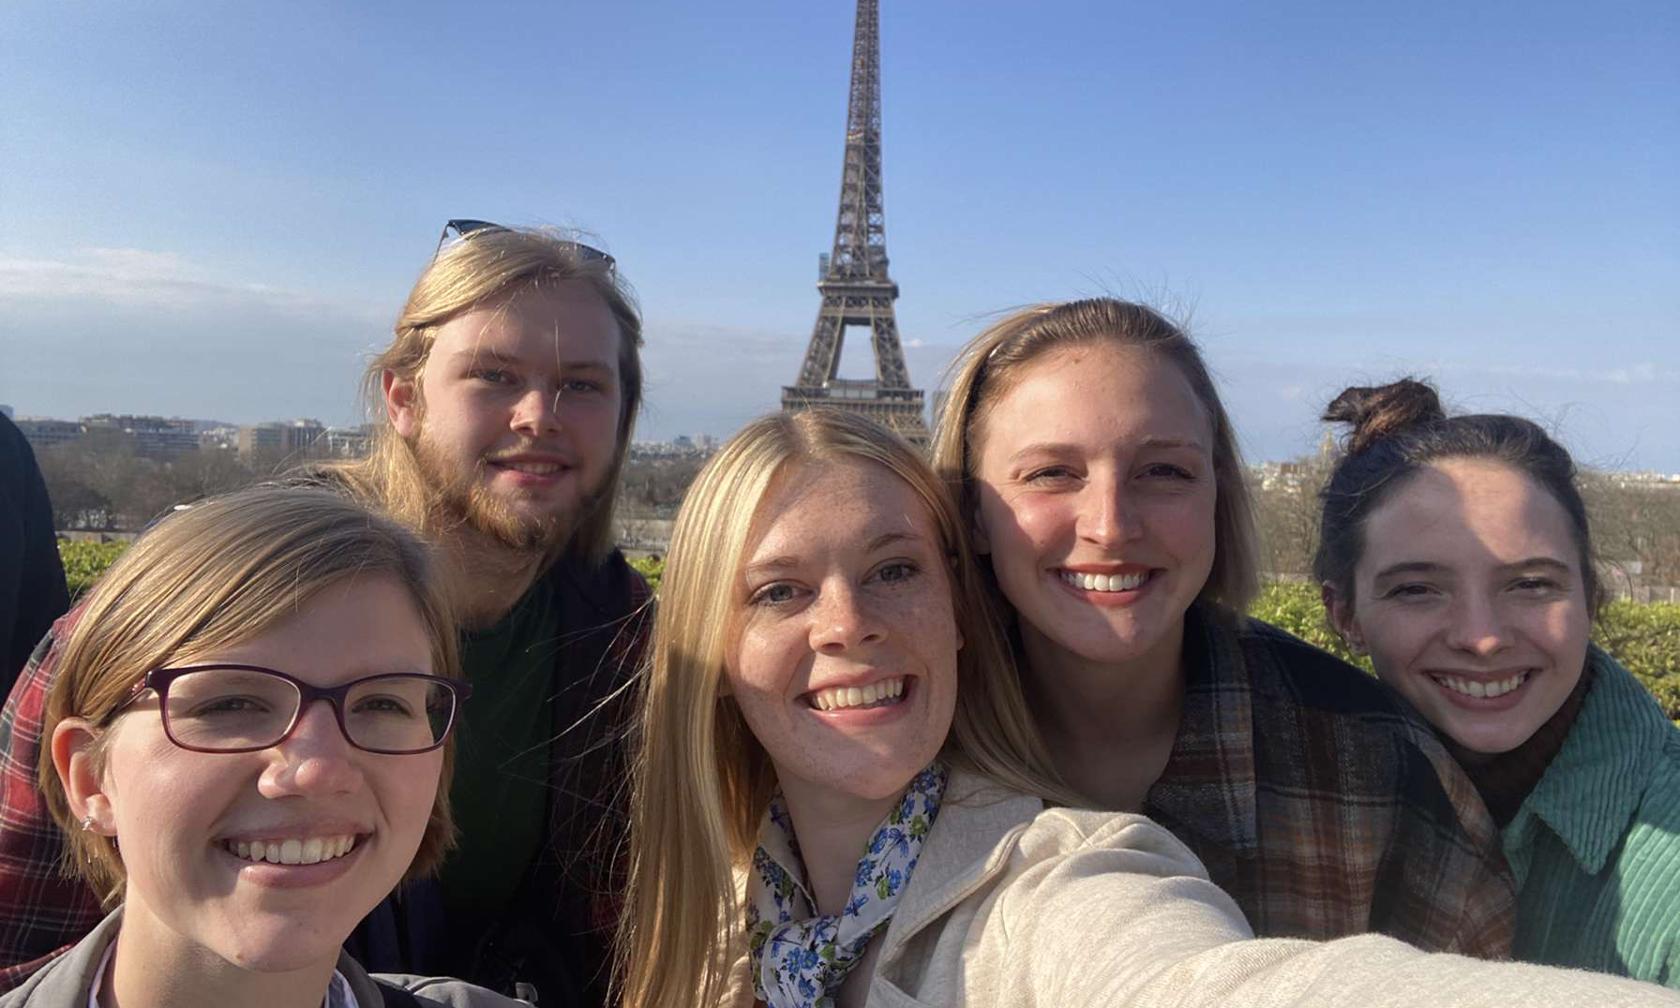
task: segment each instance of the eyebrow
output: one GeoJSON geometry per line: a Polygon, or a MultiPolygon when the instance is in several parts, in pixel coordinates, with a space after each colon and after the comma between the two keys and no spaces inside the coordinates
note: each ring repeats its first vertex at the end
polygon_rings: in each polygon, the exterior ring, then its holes
{"type": "MultiPolygon", "coordinates": [[[[793,555],[781,555],[772,557],[746,565],[741,572],[746,576],[759,575],[797,567],[801,559],[793,555]]],[[[870,540],[865,547],[865,552],[871,553],[891,545],[902,542],[926,542],[925,537],[918,533],[912,532],[895,531],[885,533],[870,540]]]]}
{"type": "MultiPolygon", "coordinates": [[[[525,362],[518,354],[506,353],[494,348],[478,346],[456,350],[449,356],[452,360],[468,363],[483,361],[517,364],[525,362]]],[[[557,362],[563,370],[572,371],[598,370],[605,372],[613,370],[613,362],[591,358],[557,362]]]]}
{"type": "MultiPolygon", "coordinates": [[[[1199,452],[1207,451],[1199,440],[1161,437],[1147,437],[1138,443],[1138,447],[1144,449],[1187,449],[1199,452]]],[[[1082,450],[1080,446],[1064,442],[1035,442],[1021,448],[1010,457],[1012,461],[1037,453],[1052,454],[1082,450]]]]}
{"type": "MultiPolygon", "coordinates": [[[[1428,561],[1408,561],[1394,564],[1380,570],[1373,575],[1373,580],[1405,574],[1436,574],[1450,571],[1449,565],[1428,561]]],[[[1537,556],[1497,566],[1499,571],[1506,572],[1537,568],[1543,568],[1566,574],[1572,572],[1573,568],[1567,563],[1548,556],[1537,556]]]]}

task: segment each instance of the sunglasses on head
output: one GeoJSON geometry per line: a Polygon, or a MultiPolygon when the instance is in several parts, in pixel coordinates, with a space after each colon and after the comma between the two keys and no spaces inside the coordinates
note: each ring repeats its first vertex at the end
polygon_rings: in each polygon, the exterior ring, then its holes
{"type": "MultiPolygon", "coordinates": [[[[472,219],[449,219],[444,225],[434,253],[434,260],[446,246],[470,239],[474,235],[510,231],[507,227],[488,221],[472,219]]],[[[609,269],[615,268],[616,262],[611,255],[584,243],[560,239],[559,243],[570,248],[585,262],[603,261],[609,269]]]]}

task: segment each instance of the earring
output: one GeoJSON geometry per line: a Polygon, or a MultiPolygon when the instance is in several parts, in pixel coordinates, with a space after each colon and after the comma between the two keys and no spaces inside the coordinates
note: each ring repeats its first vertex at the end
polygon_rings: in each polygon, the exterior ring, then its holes
{"type": "Polygon", "coordinates": [[[83,831],[91,831],[94,823],[94,817],[90,814],[83,816],[80,822],[80,826],[83,831]]]}

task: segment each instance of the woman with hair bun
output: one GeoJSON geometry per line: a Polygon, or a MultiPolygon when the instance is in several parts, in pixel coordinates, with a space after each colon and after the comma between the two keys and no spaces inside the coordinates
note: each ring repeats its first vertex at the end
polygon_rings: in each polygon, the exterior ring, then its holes
{"type": "Polygon", "coordinates": [[[1031,711],[1063,778],[1096,808],[1143,812],[1169,828],[1192,848],[1262,936],[1329,938],[1377,930],[1429,949],[1499,957],[1509,953],[1515,894],[1496,850],[1496,834],[1470,783],[1426,725],[1386,690],[1338,659],[1244,613],[1258,586],[1256,532],[1236,436],[1198,347],[1182,328],[1145,305],[1103,298],[1035,306],[1012,313],[973,339],[960,355],[934,444],[935,465],[955,490],[1005,620],[1031,711]]]}
{"type": "Polygon", "coordinates": [[[1248,922],[1181,841],[1142,815],[1054,807],[1067,798],[1036,737],[954,506],[924,460],[899,437],[857,415],[816,409],[754,420],[711,458],[687,493],[675,522],[641,694],[632,788],[631,857],[620,956],[624,1008],[764,1005],[768,1008],[1183,1008],[1333,1008],[1677,1005],[1670,991],[1613,977],[1421,952],[1372,934],[1321,944],[1296,940],[1252,941],[1248,922]]]}
{"type": "Polygon", "coordinates": [[[1680,987],[1680,732],[1635,677],[1589,640],[1601,599],[1587,515],[1569,453],[1531,421],[1511,415],[1446,415],[1432,386],[1407,378],[1385,386],[1348,388],[1329,405],[1324,419],[1349,425],[1344,451],[1322,493],[1322,531],[1314,567],[1333,624],[1353,648],[1369,653],[1377,674],[1421,711],[1470,776],[1499,827],[1504,854],[1520,888],[1514,956],[1525,960],[1611,972],[1680,987]]]}

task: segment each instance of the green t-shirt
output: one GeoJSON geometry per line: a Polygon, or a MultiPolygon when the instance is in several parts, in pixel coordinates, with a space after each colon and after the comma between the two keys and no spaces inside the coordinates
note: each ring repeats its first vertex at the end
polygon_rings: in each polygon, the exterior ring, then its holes
{"type": "Polygon", "coordinates": [[[543,578],[493,628],[461,634],[462,665],[475,693],[463,706],[456,739],[456,755],[451,797],[459,843],[441,868],[440,881],[450,936],[449,955],[468,961],[494,920],[504,912],[546,840],[550,762],[548,749],[554,733],[552,676],[559,643],[560,622],[552,589],[543,578]]]}

